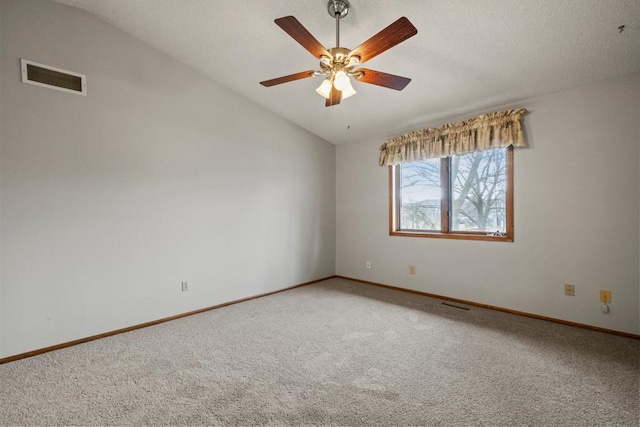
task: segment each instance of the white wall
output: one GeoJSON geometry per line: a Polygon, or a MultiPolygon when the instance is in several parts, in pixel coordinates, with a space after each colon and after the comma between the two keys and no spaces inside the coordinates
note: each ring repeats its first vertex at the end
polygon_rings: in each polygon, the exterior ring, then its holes
{"type": "MultiPolygon", "coordinates": [[[[640,73],[497,108],[524,107],[531,111],[523,120],[530,147],[515,151],[515,243],[400,237],[388,236],[388,170],[377,165],[379,147],[383,141],[369,141],[337,146],[337,274],[526,312],[631,333],[640,333],[639,223],[640,73]],[[610,289],[612,293],[611,313],[600,313],[599,289],[610,289]],[[564,283],[576,284],[576,297],[563,296],[564,283]],[[407,274],[410,263],[418,268],[415,276],[407,274]],[[373,262],[370,271],[365,268],[366,260],[373,262]]],[[[437,126],[443,123],[425,123],[424,127],[437,126]]]]}
{"type": "Polygon", "coordinates": [[[335,270],[335,147],[239,96],[83,11],[42,0],[6,0],[2,1],[1,115],[1,255],[0,358],[333,275],[335,270]],[[88,75],[88,97],[79,96],[20,83],[20,57],[88,75]],[[191,291],[180,293],[180,281],[189,280],[191,291]]]}
{"type": "MultiPolygon", "coordinates": [[[[2,288],[0,285],[0,357],[3,353],[2,348],[2,307],[2,288]]],[[[1,83],[0,86],[0,139],[2,134],[2,107],[1,109],[2,92],[1,83]]],[[[2,32],[0,26],[0,58],[1,60],[2,32]]],[[[2,0],[0,0],[0,24],[2,21],[2,0]]],[[[2,68],[0,65],[0,84],[2,80],[2,68]]],[[[2,272],[1,263],[0,261],[0,284],[1,282],[2,272]]],[[[1,225],[1,198],[0,196],[0,223],[1,225]]],[[[0,160],[0,188],[1,186],[1,162],[0,160]]],[[[2,228],[0,224],[0,242],[1,242],[1,228],[2,228]]],[[[0,260],[1,258],[1,243],[0,244],[0,260]]],[[[0,144],[0,154],[1,152],[1,142],[0,144]]]]}

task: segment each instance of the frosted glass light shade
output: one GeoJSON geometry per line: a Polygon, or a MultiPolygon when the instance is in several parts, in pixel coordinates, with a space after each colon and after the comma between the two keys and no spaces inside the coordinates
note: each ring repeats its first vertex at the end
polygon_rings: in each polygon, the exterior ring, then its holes
{"type": "Polygon", "coordinates": [[[327,99],[330,97],[330,94],[332,86],[331,82],[329,79],[325,79],[321,84],[316,90],[316,92],[322,96],[327,99]]]}
{"type": "Polygon", "coordinates": [[[342,90],[342,99],[345,99],[356,94],[357,93],[352,86],[350,80],[349,82],[345,89],[342,90]]]}
{"type": "Polygon", "coordinates": [[[350,81],[349,78],[344,71],[338,71],[335,75],[333,84],[336,89],[342,91],[349,85],[350,85],[350,81]]]}

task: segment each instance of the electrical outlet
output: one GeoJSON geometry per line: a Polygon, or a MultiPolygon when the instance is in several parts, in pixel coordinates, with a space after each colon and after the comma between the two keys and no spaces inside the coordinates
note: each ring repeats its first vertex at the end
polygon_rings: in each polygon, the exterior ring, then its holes
{"type": "Polygon", "coordinates": [[[600,301],[604,303],[610,303],[611,301],[611,291],[609,290],[600,290],[600,301]]]}
{"type": "Polygon", "coordinates": [[[181,284],[181,288],[182,292],[185,292],[189,290],[189,286],[188,281],[182,281],[181,284]]]}
{"type": "Polygon", "coordinates": [[[371,261],[367,261],[366,263],[366,267],[367,269],[371,269],[371,261]]]}
{"type": "Polygon", "coordinates": [[[409,274],[416,274],[416,267],[412,265],[410,265],[409,268],[409,274]]]}
{"type": "Polygon", "coordinates": [[[565,284],[564,287],[564,291],[565,295],[570,296],[574,296],[575,294],[575,286],[572,284],[565,284]]]}

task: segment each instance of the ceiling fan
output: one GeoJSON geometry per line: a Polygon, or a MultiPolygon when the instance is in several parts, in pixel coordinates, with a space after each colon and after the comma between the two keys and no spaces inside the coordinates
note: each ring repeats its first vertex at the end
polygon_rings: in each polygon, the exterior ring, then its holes
{"type": "Polygon", "coordinates": [[[275,23],[320,61],[320,70],[309,70],[260,82],[263,86],[268,87],[314,76],[321,76],[326,77],[316,91],[325,98],[327,107],[339,104],[341,100],[350,97],[356,93],[351,84],[349,77],[361,82],[380,86],[400,91],[405,88],[411,79],[378,71],[356,67],[417,34],[417,30],[406,17],[400,18],[352,50],[340,46],[340,19],[346,16],[350,7],[346,0],[329,0],[328,5],[328,12],[336,21],[336,46],[328,50],[318,42],[310,32],[293,16],[288,16],[276,19],[275,23]]]}

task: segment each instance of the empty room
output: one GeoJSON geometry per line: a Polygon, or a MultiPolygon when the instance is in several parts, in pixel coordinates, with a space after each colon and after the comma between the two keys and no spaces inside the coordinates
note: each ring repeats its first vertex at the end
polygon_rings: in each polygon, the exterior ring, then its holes
{"type": "Polygon", "coordinates": [[[640,422],[640,3],[636,0],[401,0],[0,0],[0,425],[211,425],[638,426],[640,422]]]}

